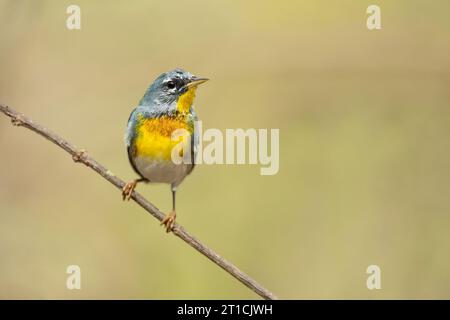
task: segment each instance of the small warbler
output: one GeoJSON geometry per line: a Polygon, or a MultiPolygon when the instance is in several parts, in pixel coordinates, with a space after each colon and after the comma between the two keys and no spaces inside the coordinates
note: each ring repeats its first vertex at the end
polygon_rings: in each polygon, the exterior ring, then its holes
{"type": "Polygon", "coordinates": [[[195,129],[194,123],[197,119],[193,104],[197,87],[209,79],[198,77],[179,68],[160,75],[149,87],[140,101],[138,106],[132,111],[128,121],[125,138],[129,160],[133,168],[140,177],[126,184],[122,191],[123,200],[129,200],[132,196],[134,190],[139,182],[154,183],[165,183],[170,184],[172,193],[172,212],[166,215],[161,224],[165,226],[167,233],[173,229],[176,217],[175,202],[177,188],[187,175],[191,173],[195,165],[194,161],[198,144],[198,134],[195,129]],[[190,136],[191,163],[176,164],[172,159],[172,149],[180,142],[172,138],[172,133],[178,129],[186,129],[190,136]]]}

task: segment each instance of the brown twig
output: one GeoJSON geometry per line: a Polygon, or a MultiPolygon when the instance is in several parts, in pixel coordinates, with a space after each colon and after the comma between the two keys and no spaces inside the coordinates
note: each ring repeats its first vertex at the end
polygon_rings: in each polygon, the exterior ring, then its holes
{"type": "MultiPolygon", "coordinates": [[[[6,106],[0,104],[0,111],[11,118],[12,124],[16,126],[21,126],[29,129],[42,136],[60,147],[70,154],[75,162],[82,163],[96,172],[115,186],[121,190],[126,183],[117,177],[85,152],[84,150],[78,149],[71,143],[44,127],[34,122],[24,115],[6,106]]],[[[188,233],[181,225],[176,224],[173,230],[173,233],[227,272],[243,284],[265,299],[277,299],[275,295],[262,286],[235,266],[223,258],[211,249],[203,244],[193,236],[188,233]]],[[[161,222],[165,216],[162,212],[140,194],[134,191],[131,198],[153,216],[161,222]]]]}

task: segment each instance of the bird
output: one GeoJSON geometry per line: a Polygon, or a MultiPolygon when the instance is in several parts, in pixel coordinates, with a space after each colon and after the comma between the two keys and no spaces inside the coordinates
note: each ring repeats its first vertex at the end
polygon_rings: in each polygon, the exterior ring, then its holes
{"type": "MultiPolygon", "coordinates": [[[[122,190],[122,200],[130,200],[138,183],[162,183],[169,184],[172,192],[172,211],[165,216],[161,223],[165,228],[166,232],[171,232],[175,226],[176,216],[176,196],[177,188],[187,176],[193,171],[199,142],[199,134],[196,129],[195,122],[199,120],[193,105],[198,86],[210,79],[198,77],[182,69],[178,68],[159,75],[148,88],[136,107],[131,113],[129,117],[125,135],[125,140],[129,162],[139,177],[125,184],[122,190]],[[172,134],[178,129],[183,129],[189,134],[190,156],[192,160],[180,163],[172,161],[172,150],[180,141],[172,138],[172,134]]],[[[179,151],[181,156],[183,151],[179,151]]]]}

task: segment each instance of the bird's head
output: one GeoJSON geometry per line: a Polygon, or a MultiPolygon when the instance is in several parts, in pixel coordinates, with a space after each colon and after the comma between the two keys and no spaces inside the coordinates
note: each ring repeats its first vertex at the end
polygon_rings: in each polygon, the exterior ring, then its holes
{"type": "Polygon", "coordinates": [[[162,74],[157,78],[153,82],[146,92],[140,103],[141,106],[149,106],[160,109],[162,111],[172,112],[176,111],[185,113],[189,112],[194,100],[197,87],[208,80],[207,78],[201,78],[181,69],[176,69],[162,74]]]}

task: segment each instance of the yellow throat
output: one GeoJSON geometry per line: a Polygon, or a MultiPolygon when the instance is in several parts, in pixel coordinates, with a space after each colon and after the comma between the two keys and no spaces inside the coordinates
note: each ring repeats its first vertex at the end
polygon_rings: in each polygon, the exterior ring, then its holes
{"type": "Polygon", "coordinates": [[[193,101],[195,97],[197,86],[192,86],[194,87],[191,87],[184,93],[178,98],[177,105],[177,110],[182,113],[188,113],[193,103],[193,101]]]}

